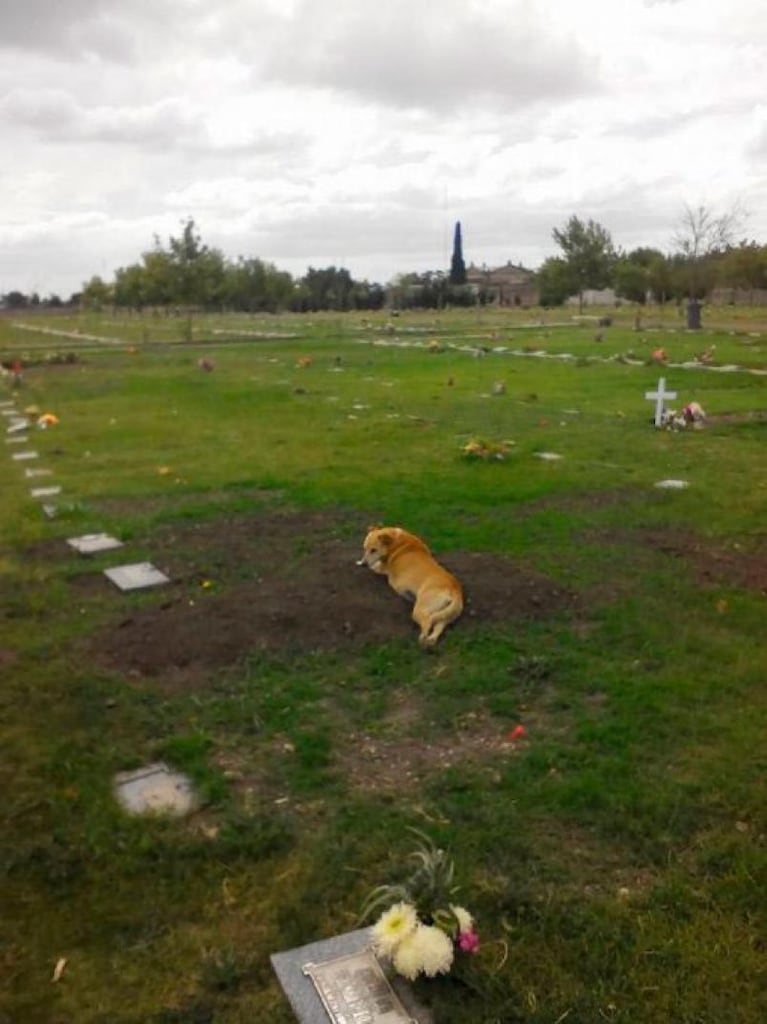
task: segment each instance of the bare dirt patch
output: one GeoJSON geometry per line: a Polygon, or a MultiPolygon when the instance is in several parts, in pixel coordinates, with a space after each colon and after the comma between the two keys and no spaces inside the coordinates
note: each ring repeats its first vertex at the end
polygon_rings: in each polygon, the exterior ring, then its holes
{"type": "MultiPolygon", "coordinates": [[[[754,590],[767,596],[767,535],[751,539],[748,546],[737,542],[717,546],[707,539],[693,532],[677,528],[650,527],[624,530],[598,531],[599,543],[627,545],[636,549],[655,552],[680,565],[698,582],[704,585],[722,585],[754,590]]],[[[592,530],[589,535],[592,540],[596,534],[592,530]]]]}
{"type": "MultiPolygon", "coordinates": [[[[276,513],[269,511],[252,517],[183,524],[159,531],[152,537],[153,561],[175,581],[151,607],[135,608],[90,641],[89,654],[108,667],[135,676],[160,677],[190,686],[209,677],[211,670],[222,669],[258,652],[360,651],[364,646],[417,636],[408,605],[394,594],[382,578],[357,565],[363,531],[336,512],[276,513]]],[[[545,617],[577,604],[574,595],[552,580],[512,560],[487,553],[452,552],[440,558],[464,583],[467,601],[464,616],[454,628],[472,629],[476,624],[545,617]]]]}

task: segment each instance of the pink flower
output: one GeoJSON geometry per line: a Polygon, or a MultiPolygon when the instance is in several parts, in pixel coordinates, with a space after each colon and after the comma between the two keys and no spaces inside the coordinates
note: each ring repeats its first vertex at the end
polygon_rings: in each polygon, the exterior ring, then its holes
{"type": "Polygon", "coordinates": [[[461,933],[458,937],[458,947],[464,952],[474,954],[479,950],[480,943],[478,933],[473,929],[461,933]]]}

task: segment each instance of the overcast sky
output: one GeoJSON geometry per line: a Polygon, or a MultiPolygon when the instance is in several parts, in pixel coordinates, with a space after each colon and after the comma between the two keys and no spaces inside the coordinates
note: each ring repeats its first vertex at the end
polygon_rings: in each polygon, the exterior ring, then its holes
{"type": "Polygon", "coordinates": [[[667,251],[686,202],[724,212],[738,200],[749,213],[743,233],[767,243],[767,2],[761,0],[184,0],[0,0],[0,294],[14,289],[67,296],[95,273],[111,281],[116,268],[138,261],[157,233],[165,241],[191,215],[206,242],[230,256],[257,256],[300,276],[308,266],[344,265],[358,278],[386,282],[405,270],[448,269],[455,220],[462,221],[465,261],[495,265],[511,260],[534,268],[557,250],[550,234],[573,214],[600,222],[623,249],[649,244],[667,251]]]}

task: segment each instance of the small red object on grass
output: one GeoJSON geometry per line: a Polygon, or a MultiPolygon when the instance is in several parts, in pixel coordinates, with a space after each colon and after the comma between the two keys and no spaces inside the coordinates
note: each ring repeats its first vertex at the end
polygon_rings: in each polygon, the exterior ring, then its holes
{"type": "Polygon", "coordinates": [[[507,735],[507,739],[511,741],[515,741],[526,737],[527,732],[524,726],[518,723],[507,735]]]}

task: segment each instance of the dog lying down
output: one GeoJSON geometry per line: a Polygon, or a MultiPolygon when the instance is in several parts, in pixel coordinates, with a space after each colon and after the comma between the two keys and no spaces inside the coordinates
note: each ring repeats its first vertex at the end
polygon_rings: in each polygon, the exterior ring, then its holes
{"type": "Polygon", "coordinates": [[[387,576],[390,586],[400,595],[414,602],[412,617],[420,629],[419,643],[426,648],[433,647],[446,627],[461,615],[463,608],[463,596],[461,584],[454,576],[436,562],[426,545],[416,536],[399,527],[371,527],[363,542],[363,556],[357,565],[366,565],[373,571],[387,576]]]}

